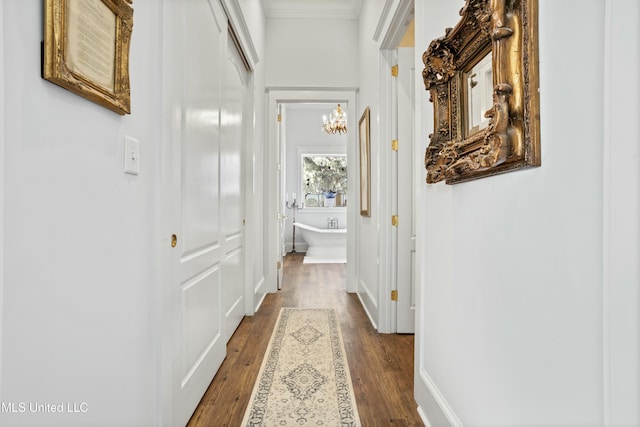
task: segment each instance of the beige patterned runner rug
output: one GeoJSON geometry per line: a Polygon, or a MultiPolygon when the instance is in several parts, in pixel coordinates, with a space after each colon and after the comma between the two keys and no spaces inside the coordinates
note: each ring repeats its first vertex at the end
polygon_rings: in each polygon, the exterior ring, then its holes
{"type": "Polygon", "coordinates": [[[243,422],[242,426],[360,426],[360,423],[340,329],[333,309],[308,309],[282,308],[275,329],[271,337],[243,422]]]}

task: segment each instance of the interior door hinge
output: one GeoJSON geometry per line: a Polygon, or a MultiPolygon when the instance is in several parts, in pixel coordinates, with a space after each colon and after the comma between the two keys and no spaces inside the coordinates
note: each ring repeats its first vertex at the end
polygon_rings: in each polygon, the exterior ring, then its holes
{"type": "Polygon", "coordinates": [[[391,73],[393,77],[397,77],[398,75],[398,65],[396,64],[391,67],[391,73]]]}
{"type": "Polygon", "coordinates": [[[280,122],[282,121],[282,116],[283,115],[279,114],[277,116],[277,121],[280,122]]]}
{"type": "Polygon", "coordinates": [[[392,216],[391,220],[392,226],[397,226],[398,224],[398,215],[392,215],[392,216]]]}
{"type": "Polygon", "coordinates": [[[392,290],[391,293],[391,300],[394,301],[398,301],[398,291],[396,290],[392,290]]]}
{"type": "Polygon", "coordinates": [[[393,151],[398,151],[398,145],[399,143],[397,139],[393,139],[391,145],[393,151]]]}
{"type": "Polygon", "coordinates": [[[277,268],[278,270],[281,269],[281,263],[279,260],[277,263],[277,268]]]}

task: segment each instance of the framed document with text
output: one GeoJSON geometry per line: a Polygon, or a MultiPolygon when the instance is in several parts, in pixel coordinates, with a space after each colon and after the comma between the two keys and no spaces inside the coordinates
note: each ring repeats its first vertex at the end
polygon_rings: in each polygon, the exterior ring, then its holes
{"type": "Polygon", "coordinates": [[[45,0],[43,77],[48,80],[88,99],[121,115],[130,113],[129,54],[129,49],[133,23],[133,15],[132,0],[45,0]]]}

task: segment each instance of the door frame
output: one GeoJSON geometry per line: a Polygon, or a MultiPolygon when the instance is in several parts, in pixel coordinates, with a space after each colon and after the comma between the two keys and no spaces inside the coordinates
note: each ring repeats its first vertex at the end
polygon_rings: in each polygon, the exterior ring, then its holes
{"type": "MultiPolygon", "coordinates": [[[[397,64],[397,48],[401,41],[414,13],[414,0],[395,0],[387,3],[381,15],[373,39],[378,42],[379,50],[380,78],[380,138],[383,149],[391,153],[391,141],[397,137],[397,126],[395,113],[397,109],[397,80],[391,73],[391,67],[397,64]]],[[[391,260],[379,263],[379,284],[378,331],[382,333],[393,333],[397,332],[396,317],[397,304],[390,299],[391,292],[397,289],[397,258],[398,254],[397,229],[391,225],[391,216],[397,212],[397,188],[393,188],[397,183],[395,155],[381,155],[380,168],[380,198],[381,222],[379,239],[381,259],[391,260]]],[[[413,145],[413,141],[408,141],[405,146],[413,145]]]]}
{"type": "Polygon", "coordinates": [[[286,212],[286,205],[282,197],[285,188],[286,176],[286,168],[285,164],[286,158],[284,154],[286,151],[286,141],[283,135],[283,119],[286,120],[284,112],[283,103],[278,103],[276,107],[277,111],[276,136],[277,140],[276,144],[277,156],[276,186],[275,199],[279,201],[278,206],[279,210],[277,216],[277,221],[278,227],[277,231],[279,248],[276,262],[277,266],[276,272],[277,274],[277,290],[282,289],[282,284],[284,268],[284,257],[286,253],[286,244],[285,237],[286,221],[287,217],[286,212]]]}
{"type": "MultiPolygon", "coordinates": [[[[5,96],[4,90],[5,84],[4,69],[4,31],[0,35],[0,99],[4,101],[0,103],[0,129],[3,129],[0,133],[0,227],[0,311],[4,310],[4,241],[4,205],[5,183],[4,177],[5,173],[5,134],[4,130],[5,112],[4,102],[5,96]]],[[[0,382],[2,382],[3,376],[2,368],[4,366],[2,362],[4,329],[3,316],[0,316],[0,382]]],[[[3,2],[0,2],[0,22],[4,22],[3,2]]]]}
{"type": "Polygon", "coordinates": [[[640,128],[637,119],[640,112],[640,102],[637,97],[629,94],[640,95],[640,86],[637,77],[640,67],[637,60],[629,59],[627,52],[637,52],[640,45],[640,30],[636,29],[640,8],[635,0],[605,0],[604,5],[604,60],[603,163],[603,180],[602,257],[603,261],[602,284],[603,400],[604,426],[637,425],[640,420],[637,402],[640,397],[640,368],[637,362],[640,356],[640,337],[637,331],[637,322],[640,315],[640,293],[637,286],[640,269],[637,262],[640,255],[640,244],[637,237],[640,232],[640,173],[637,162],[640,152],[636,139],[628,135],[638,135],[640,128]]]}
{"type": "Polygon", "coordinates": [[[395,333],[415,333],[415,258],[416,223],[417,215],[414,207],[416,198],[415,188],[420,180],[416,177],[421,169],[421,157],[414,143],[415,139],[415,108],[413,95],[415,91],[415,67],[413,61],[415,54],[415,47],[399,47],[395,50],[398,67],[396,98],[397,102],[397,137],[399,141],[399,148],[396,153],[397,165],[394,173],[397,207],[397,213],[400,219],[397,226],[396,263],[396,288],[398,292],[394,319],[396,323],[395,333]]]}
{"type": "MultiPolygon", "coordinates": [[[[279,223],[283,214],[281,210],[282,202],[279,198],[279,191],[277,179],[278,155],[279,150],[278,125],[277,117],[279,104],[288,103],[304,102],[341,103],[347,106],[347,117],[350,117],[350,130],[347,134],[348,139],[347,157],[352,160],[348,162],[348,176],[357,176],[356,162],[352,159],[357,159],[357,131],[353,131],[355,120],[359,116],[356,109],[357,88],[334,88],[330,89],[322,88],[267,88],[268,108],[267,106],[268,150],[265,157],[265,169],[267,173],[266,200],[266,210],[269,214],[267,229],[268,236],[265,242],[264,250],[267,255],[267,292],[277,292],[277,264],[282,243],[280,242],[279,223]]],[[[357,292],[355,244],[355,230],[347,233],[347,278],[346,291],[352,293],[357,292]]],[[[356,207],[352,204],[347,206],[347,219],[348,227],[353,227],[356,223],[356,207]]],[[[355,186],[349,185],[347,200],[358,200],[355,186]]]]}

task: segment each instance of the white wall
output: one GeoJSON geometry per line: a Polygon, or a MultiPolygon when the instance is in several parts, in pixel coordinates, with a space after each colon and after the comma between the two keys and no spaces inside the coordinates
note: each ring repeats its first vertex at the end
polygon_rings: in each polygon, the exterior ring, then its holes
{"type": "MultiPolygon", "coordinates": [[[[321,130],[323,115],[327,115],[337,106],[334,104],[287,104],[283,116],[285,133],[286,161],[285,169],[286,173],[285,193],[289,194],[289,202],[292,203],[292,193],[297,193],[298,203],[303,203],[300,171],[301,163],[300,154],[347,154],[347,134],[330,135],[321,130]]],[[[339,208],[318,208],[306,207],[296,211],[296,221],[320,228],[327,228],[327,218],[332,217],[338,219],[340,228],[347,228],[347,212],[345,207],[339,208]]],[[[293,241],[293,211],[288,209],[286,213],[287,217],[285,229],[285,238],[287,250],[291,250],[293,241]]],[[[306,250],[306,243],[300,233],[296,233],[296,251],[301,252],[306,250]]],[[[351,129],[356,129],[352,118],[348,120],[348,124],[351,129]]],[[[357,182],[353,178],[349,184],[357,182]]]]}
{"type": "Polygon", "coordinates": [[[156,2],[138,2],[135,6],[135,23],[131,46],[131,115],[122,117],[40,78],[40,52],[43,19],[42,2],[3,1],[2,41],[5,58],[4,128],[5,148],[3,159],[5,207],[4,213],[3,268],[1,402],[28,405],[26,414],[0,413],[0,425],[150,425],[155,420],[155,370],[157,335],[153,334],[157,303],[158,266],[155,254],[157,249],[160,115],[160,7],[156,2]],[[123,143],[125,134],[140,140],[140,174],[135,176],[123,174],[123,143]],[[86,403],[87,413],[29,413],[28,404],[45,403],[86,403]]]}
{"type": "Polygon", "coordinates": [[[373,38],[384,4],[381,0],[362,2],[358,31],[359,42],[360,80],[360,88],[357,111],[359,120],[366,107],[370,107],[370,119],[371,203],[371,217],[357,216],[357,262],[358,292],[361,300],[372,322],[377,326],[379,315],[379,262],[388,262],[388,259],[380,260],[379,229],[381,221],[380,188],[380,164],[381,160],[380,125],[380,76],[379,45],[373,38]]]}
{"type": "MultiPolygon", "coordinates": [[[[134,2],[134,24],[130,57],[132,115],[120,116],[40,78],[40,47],[43,19],[42,2],[4,1],[0,5],[0,88],[4,88],[0,109],[1,195],[3,199],[0,293],[2,320],[0,324],[0,399],[4,408],[26,406],[26,413],[0,412],[0,425],[23,426],[148,426],[160,423],[162,374],[160,359],[160,248],[168,242],[160,228],[162,111],[162,2],[134,2]],[[140,140],[140,174],[135,176],[123,174],[123,143],[125,134],[140,140]],[[64,413],[30,413],[29,404],[65,404],[64,413]],[[84,409],[83,413],[67,413],[66,403],[84,409]]],[[[264,208],[263,204],[264,86],[264,63],[259,63],[255,70],[252,90],[257,101],[253,118],[254,144],[250,146],[247,187],[255,196],[247,222],[252,232],[246,245],[255,244],[247,280],[257,288],[264,279],[264,208]]],[[[258,58],[264,57],[265,16],[259,0],[245,0],[241,2],[258,58]]]]}
{"type": "Polygon", "coordinates": [[[269,18],[267,22],[266,45],[266,60],[267,64],[266,83],[268,87],[286,87],[341,88],[358,86],[358,42],[356,21],[352,20],[269,18]]]}
{"type": "MultiPolygon", "coordinates": [[[[603,225],[607,190],[603,184],[605,167],[604,112],[606,104],[603,63],[605,58],[605,4],[599,0],[561,2],[540,0],[540,66],[542,167],[451,186],[440,184],[422,187],[419,197],[418,256],[423,262],[418,274],[418,318],[416,338],[416,400],[431,425],[506,426],[543,425],[605,425],[610,397],[629,411],[629,405],[610,393],[605,381],[609,378],[606,355],[612,348],[602,335],[604,327],[616,327],[603,318],[603,313],[616,312],[620,301],[603,306],[604,285],[603,225]],[[571,31],[566,31],[567,19],[578,11],[581,19],[571,19],[571,31]]],[[[428,41],[443,35],[444,27],[456,24],[459,4],[443,6],[441,1],[416,2],[416,41],[428,41]]],[[[432,128],[432,108],[426,92],[417,95],[418,144],[423,151],[432,128]]],[[[629,192],[616,198],[620,208],[629,207],[638,212],[638,179],[634,171],[635,180],[627,185],[629,192]]],[[[626,384],[637,394],[637,358],[632,362],[613,349],[625,365],[614,368],[634,376],[626,384]]],[[[637,270],[630,271],[617,264],[619,277],[626,277],[629,285],[612,289],[638,295],[628,287],[638,281],[637,270]]],[[[622,335],[636,355],[638,338],[625,325],[622,335]]],[[[638,301],[627,303],[625,313],[637,323],[638,301]]],[[[637,32],[627,51],[637,68],[637,32]]],[[[638,258],[637,238],[622,245],[638,258]]],[[[637,133],[620,130],[625,136],[636,135],[636,141],[624,142],[628,148],[637,145],[637,133]]],[[[637,404],[630,419],[638,423],[637,404]]],[[[637,28],[637,10],[630,22],[637,28]]],[[[637,237],[637,213],[632,225],[637,237]]],[[[631,105],[638,114],[637,100],[631,105]]],[[[417,57],[416,67],[424,68],[417,57]]],[[[619,323],[628,319],[619,315],[619,323]]]]}

